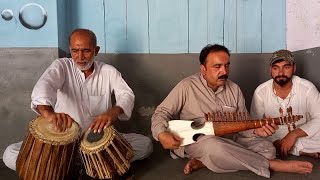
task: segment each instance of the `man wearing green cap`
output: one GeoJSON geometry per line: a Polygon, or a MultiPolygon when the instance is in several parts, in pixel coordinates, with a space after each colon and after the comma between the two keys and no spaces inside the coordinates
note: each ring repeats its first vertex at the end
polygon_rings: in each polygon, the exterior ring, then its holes
{"type": "Polygon", "coordinates": [[[292,154],[297,156],[304,155],[320,158],[320,96],[319,92],[314,84],[307,80],[294,75],[296,70],[296,66],[293,54],[287,50],[281,50],[274,52],[270,60],[270,70],[272,78],[266,82],[257,87],[254,93],[251,105],[251,116],[254,118],[260,118],[264,116],[269,117],[290,116],[290,114],[297,115],[303,115],[303,118],[298,121],[293,125],[289,126],[285,125],[280,125],[277,127],[267,126],[254,130],[254,133],[265,136],[275,145],[278,154],[282,157],[292,154]],[[276,129],[275,133],[271,133],[276,129]]]}

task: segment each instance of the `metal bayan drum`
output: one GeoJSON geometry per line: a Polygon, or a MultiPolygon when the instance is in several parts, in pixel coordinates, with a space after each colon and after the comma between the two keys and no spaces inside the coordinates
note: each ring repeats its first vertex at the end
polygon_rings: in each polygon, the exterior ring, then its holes
{"type": "Polygon", "coordinates": [[[42,179],[51,180],[57,180],[66,179],[71,171],[72,166],[74,157],[77,151],[76,150],[77,142],[80,137],[80,129],[77,123],[73,122],[71,128],[66,129],[66,131],[62,132],[55,132],[53,129],[53,125],[46,120],[45,118],[41,117],[37,117],[29,123],[29,128],[26,136],[20,150],[16,163],[18,176],[22,179],[29,180],[38,180],[42,179]]]}
{"type": "Polygon", "coordinates": [[[125,174],[129,170],[131,161],[134,155],[133,150],[129,143],[111,126],[111,127],[105,129],[100,133],[94,133],[90,130],[87,131],[83,137],[80,146],[80,151],[85,167],[87,175],[93,178],[106,179],[110,179],[116,176],[121,176],[125,174]]]}

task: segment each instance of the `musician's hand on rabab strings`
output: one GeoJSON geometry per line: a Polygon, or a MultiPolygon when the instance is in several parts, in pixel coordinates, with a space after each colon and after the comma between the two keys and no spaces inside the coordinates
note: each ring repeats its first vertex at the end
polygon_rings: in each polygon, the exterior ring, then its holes
{"type": "Polygon", "coordinates": [[[275,133],[275,131],[279,128],[276,124],[272,123],[271,124],[267,124],[259,128],[254,129],[253,133],[259,136],[264,137],[270,136],[275,133]]]}
{"type": "Polygon", "coordinates": [[[177,149],[180,147],[181,143],[181,142],[183,139],[167,131],[163,132],[158,135],[158,138],[164,149],[168,149],[172,150],[177,149]]]}
{"type": "Polygon", "coordinates": [[[54,131],[58,132],[62,132],[66,131],[66,129],[71,127],[74,120],[67,114],[63,113],[56,113],[52,112],[54,113],[48,113],[45,118],[53,125],[54,125],[54,131]]]}

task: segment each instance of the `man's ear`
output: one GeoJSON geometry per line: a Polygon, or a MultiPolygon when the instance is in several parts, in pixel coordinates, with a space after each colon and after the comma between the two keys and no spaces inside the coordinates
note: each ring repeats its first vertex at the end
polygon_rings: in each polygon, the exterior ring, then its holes
{"type": "Polygon", "coordinates": [[[200,66],[201,74],[204,75],[205,75],[206,69],[205,65],[201,64],[200,66]]]}
{"type": "Polygon", "coordinates": [[[95,48],[95,56],[97,56],[98,52],[99,52],[100,48],[101,47],[97,46],[95,48]]]}
{"type": "Polygon", "coordinates": [[[294,75],[296,71],[296,64],[295,63],[293,64],[294,68],[294,73],[293,71],[294,75]]]}

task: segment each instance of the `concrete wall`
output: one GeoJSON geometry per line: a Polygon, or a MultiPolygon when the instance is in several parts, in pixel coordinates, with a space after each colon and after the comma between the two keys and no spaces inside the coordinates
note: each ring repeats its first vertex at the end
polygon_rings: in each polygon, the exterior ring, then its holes
{"type": "MultiPolygon", "coordinates": [[[[147,135],[151,135],[150,128],[150,118],[158,104],[163,100],[174,86],[182,79],[199,71],[198,54],[99,54],[97,59],[115,66],[122,74],[125,79],[136,94],[136,99],[134,111],[131,120],[127,122],[121,122],[121,131],[132,132],[139,132],[147,135]]],[[[50,48],[33,48],[29,49],[23,48],[16,48],[12,49],[0,49],[0,123],[0,157],[8,144],[22,140],[28,127],[28,122],[37,115],[30,110],[30,96],[34,85],[44,71],[54,59],[58,57],[58,49],[50,48]]],[[[270,78],[268,66],[268,59],[271,54],[231,54],[231,70],[230,79],[239,84],[244,94],[249,107],[254,89],[261,83],[270,78]]],[[[298,67],[297,74],[313,81],[316,86],[320,89],[320,78],[318,75],[318,67],[320,67],[320,48],[314,48],[295,52],[298,67]]]]}
{"type": "MultiPolygon", "coordinates": [[[[121,73],[135,93],[136,97],[134,112],[131,121],[125,125],[125,130],[132,131],[140,131],[145,134],[150,134],[150,120],[154,110],[161,102],[175,85],[182,79],[199,71],[199,67],[198,54],[187,54],[165,55],[156,54],[148,55],[100,55],[98,59],[115,66],[121,73]]],[[[272,55],[267,53],[262,54],[258,53],[256,54],[253,53],[249,54],[231,54],[231,66],[230,79],[238,84],[242,90],[246,100],[246,104],[249,110],[253,93],[256,87],[263,82],[271,78],[269,70],[269,57],[272,55]]],[[[297,67],[297,75],[310,80],[320,89],[320,77],[317,75],[318,71],[317,67],[320,67],[320,48],[314,48],[295,52],[297,67]]]]}
{"type": "Polygon", "coordinates": [[[25,134],[29,121],[36,115],[30,109],[30,100],[31,92],[37,80],[54,59],[58,57],[58,50],[55,48],[18,48],[2,49],[0,48],[0,118],[0,158],[5,148],[5,147],[11,143],[21,140],[25,134]]]}

